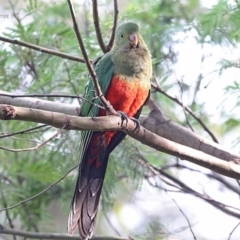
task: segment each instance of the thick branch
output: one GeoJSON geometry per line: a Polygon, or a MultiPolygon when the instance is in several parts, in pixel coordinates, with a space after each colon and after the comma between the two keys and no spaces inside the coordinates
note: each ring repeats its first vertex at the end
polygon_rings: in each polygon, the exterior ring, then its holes
{"type": "Polygon", "coordinates": [[[12,95],[7,92],[3,91],[0,90],[0,104],[4,104],[17,106],[30,108],[46,110],[47,111],[51,111],[54,109],[55,112],[59,112],[64,113],[70,115],[74,115],[78,116],[80,111],[80,107],[74,106],[70,104],[60,103],[53,102],[35,98],[23,97],[25,98],[19,97],[9,97],[6,95],[12,95]]]}
{"type": "Polygon", "coordinates": [[[0,36],[0,41],[7,42],[16,45],[27,47],[27,48],[42,52],[52,55],[53,55],[67,59],[72,60],[77,62],[81,62],[83,63],[85,62],[84,59],[64,53],[50,49],[42,47],[29,43],[14,39],[7,38],[2,36],[0,36]]]}
{"type": "MultiPolygon", "coordinates": [[[[240,162],[240,156],[236,154],[231,152],[220,145],[200,136],[193,132],[172,121],[171,119],[167,118],[164,114],[159,108],[153,100],[149,100],[148,105],[151,110],[150,114],[147,116],[140,116],[140,122],[145,128],[154,133],[170,140],[206,153],[226,161],[233,161],[239,164],[240,162]]],[[[79,116],[79,112],[80,108],[69,104],[60,103],[38,99],[32,98],[17,98],[7,97],[8,92],[0,91],[0,104],[5,104],[24,107],[38,109],[63,113],[69,115],[79,116]],[[2,92],[5,96],[1,96],[2,92]]]]}
{"type": "Polygon", "coordinates": [[[151,110],[150,114],[147,116],[142,116],[140,119],[141,124],[146,128],[160,136],[161,136],[170,140],[181,144],[201,151],[208,154],[227,161],[233,161],[240,164],[240,156],[236,154],[232,153],[225,149],[220,145],[200,136],[193,132],[172,121],[171,119],[167,118],[161,110],[153,100],[149,100],[148,105],[151,110]]]}
{"type": "Polygon", "coordinates": [[[157,150],[191,162],[226,176],[237,179],[240,179],[240,166],[232,162],[227,162],[194,149],[185,146],[171,141],[157,135],[141,127],[137,133],[135,130],[135,124],[132,120],[124,121],[123,124],[120,116],[109,116],[93,118],[85,117],[76,117],[54,112],[50,112],[38,110],[2,105],[0,105],[0,119],[7,120],[13,119],[16,120],[28,121],[42,123],[54,126],[60,128],[67,122],[68,124],[66,129],[104,131],[109,130],[118,131],[122,131],[144,144],[157,150]]]}

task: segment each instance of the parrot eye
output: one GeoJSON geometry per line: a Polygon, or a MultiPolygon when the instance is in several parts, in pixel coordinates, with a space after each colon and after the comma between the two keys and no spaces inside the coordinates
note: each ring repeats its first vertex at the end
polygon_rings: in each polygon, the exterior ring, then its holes
{"type": "Polygon", "coordinates": [[[121,38],[123,38],[123,35],[121,33],[121,38]]]}

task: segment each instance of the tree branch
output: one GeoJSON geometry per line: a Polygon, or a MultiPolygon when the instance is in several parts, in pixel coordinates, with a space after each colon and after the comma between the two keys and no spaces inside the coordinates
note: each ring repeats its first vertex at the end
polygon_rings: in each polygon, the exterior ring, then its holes
{"type": "MultiPolygon", "coordinates": [[[[203,200],[216,208],[229,215],[238,218],[240,218],[240,213],[233,211],[227,208],[231,208],[239,211],[240,209],[226,205],[220,202],[213,199],[205,194],[202,194],[198,192],[191,188],[181,181],[172,175],[166,172],[160,168],[157,168],[151,165],[142,155],[138,153],[137,156],[138,154],[139,159],[135,160],[139,163],[149,171],[155,176],[159,177],[163,182],[172,187],[174,187],[180,190],[179,192],[187,193],[195,196],[203,200]],[[171,182],[165,180],[164,178],[166,178],[172,182],[170,183],[171,182]]],[[[163,189],[162,188],[157,185],[154,185],[149,182],[152,186],[163,189]]]]}
{"type": "Polygon", "coordinates": [[[114,20],[113,24],[112,33],[108,43],[106,47],[108,52],[109,51],[110,51],[113,45],[115,37],[115,34],[117,26],[117,22],[119,10],[118,9],[118,4],[117,0],[114,0],[114,20]]]}
{"type": "MultiPolygon", "coordinates": [[[[0,136],[0,139],[3,138],[9,137],[20,134],[25,134],[29,132],[34,133],[33,129],[34,130],[46,127],[47,126],[48,128],[52,128],[47,125],[42,125],[40,126],[35,127],[20,131],[11,133],[2,133],[1,132],[2,136],[0,136]]],[[[43,132],[42,129],[41,132],[43,132]]]]}
{"type": "Polygon", "coordinates": [[[21,98],[23,97],[11,97],[11,94],[7,92],[0,90],[0,104],[5,104],[17,106],[23,107],[22,106],[29,108],[40,109],[48,111],[52,111],[52,109],[57,112],[65,113],[65,114],[78,116],[80,112],[80,107],[74,106],[71,104],[60,103],[39,99],[31,98],[27,97],[21,98]]]}
{"type": "Polygon", "coordinates": [[[160,169],[162,169],[163,170],[172,168],[185,169],[202,174],[209,178],[213,179],[224,185],[227,189],[232,191],[240,195],[240,190],[239,186],[235,186],[228,181],[222,176],[214,172],[212,173],[205,173],[196,169],[191,168],[184,165],[178,164],[180,163],[174,163],[176,164],[166,165],[160,169]]]}
{"type": "Polygon", "coordinates": [[[51,125],[60,129],[67,121],[68,124],[66,129],[70,130],[74,129],[79,130],[105,131],[109,130],[114,131],[122,131],[144,144],[157,150],[191,162],[226,176],[237,179],[240,179],[240,166],[231,161],[232,162],[227,162],[202,152],[168,140],[155,134],[140,126],[138,133],[135,129],[136,128],[135,123],[131,119],[123,120],[118,116],[108,116],[92,118],[88,117],[76,117],[54,112],[49,112],[40,110],[9,106],[4,105],[0,105],[0,119],[5,120],[18,120],[36,122],[51,125]]]}
{"type": "Polygon", "coordinates": [[[169,197],[174,203],[177,207],[180,212],[186,220],[188,224],[189,228],[194,240],[198,240],[197,239],[194,232],[192,228],[192,224],[191,224],[189,219],[182,209],[181,208],[175,199],[172,197],[166,192],[169,197]]]}
{"type": "Polygon", "coordinates": [[[1,209],[0,208],[0,212],[2,211],[6,211],[17,207],[21,205],[26,203],[27,202],[31,201],[36,198],[43,194],[49,190],[60,182],[70,173],[76,168],[80,165],[78,164],[76,165],[69,170],[60,178],[56,181],[40,192],[36,194],[35,195],[23,200],[18,203],[8,207],[3,206],[5,207],[1,209]]]}
{"type": "Polygon", "coordinates": [[[181,106],[195,119],[196,119],[206,132],[210,135],[214,142],[218,143],[218,141],[214,134],[212,133],[200,118],[196,116],[194,112],[188,107],[183,105],[183,103],[179,101],[176,97],[173,97],[171,96],[167,93],[160,87],[156,84],[152,83],[152,88],[153,86],[154,90],[161,93],[176,103],[181,106]]]}
{"type": "Polygon", "coordinates": [[[240,156],[225,149],[220,145],[210,140],[206,139],[174,122],[171,119],[167,118],[161,110],[153,100],[149,99],[148,105],[151,110],[148,116],[142,116],[140,119],[141,124],[146,128],[160,136],[161,136],[170,140],[181,144],[201,151],[208,154],[227,161],[233,161],[239,164],[240,162],[240,156]]]}
{"type": "MultiPolygon", "coordinates": [[[[140,116],[139,120],[143,127],[156,134],[170,140],[195,149],[224,160],[229,161],[233,161],[238,164],[240,164],[240,156],[235,153],[233,153],[226,149],[222,146],[210,140],[206,139],[174,122],[171,119],[167,118],[161,110],[154,101],[150,99],[148,102],[148,105],[151,111],[148,116],[140,116]]],[[[38,99],[30,98],[17,98],[7,97],[8,92],[0,91],[0,104],[7,104],[11,105],[44,110],[57,112],[64,113],[68,115],[80,116],[79,115],[80,108],[72,105],[73,104],[55,103],[55,102],[38,99]],[[2,92],[5,96],[3,98],[1,95],[2,92]]]]}
{"type": "Polygon", "coordinates": [[[102,37],[101,30],[99,23],[98,6],[97,0],[92,0],[92,7],[93,17],[95,29],[96,34],[98,42],[99,45],[103,52],[104,53],[108,52],[107,51],[107,49],[102,37]]]}
{"type": "MultiPolygon", "coordinates": [[[[1,183],[1,178],[0,180],[0,189],[1,197],[3,204],[4,208],[7,208],[7,202],[4,195],[1,183]]],[[[11,229],[14,229],[14,227],[12,219],[10,216],[9,211],[6,209],[5,211],[6,217],[8,221],[9,225],[11,229]]],[[[16,235],[13,235],[13,239],[16,240],[17,240],[16,235]]]]}
{"type": "Polygon", "coordinates": [[[75,15],[73,7],[71,0],[68,0],[68,3],[72,19],[73,23],[73,27],[79,44],[80,48],[84,58],[85,63],[87,67],[92,80],[95,88],[96,96],[99,97],[99,98],[101,102],[108,112],[112,113],[113,115],[117,115],[116,111],[113,108],[105,98],[98,83],[98,79],[96,74],[86,52],[86,51],[78,26],[75,15]]]}
{"type": "MultiPolygon", "coordinates": [[[[66,240],[79,240],[79,236],[70,236],[67,234],[48,233],[41,233],[31,232],[21,231],[9,229],[4,228],[1,224],[0,226],[0,234],[4,234],[11,235],[20,236],[25,238],[40,239],[47,239],[66,240]]],[[[103,236],[103,237],[98,236],[94,236],[90,239],[93,240],[130,240],[130,238],[108,237],[103,236]]]]}
{"type": "Polygon", "coordinates": [[[64,53],[50,49],[42,47],[29,43],[14,39],[11,39],[6,37],[0,36],[0,41],[7,42],[12,44],[21,46],[41,52],[56,56],[71,60],[78,62],[84,63],[85,62],[84,59],[64,53]]]}
{"type": "Polygon", "coordinates": [[[46,98],[44,97],[57,98],[61,98],[59,97],[67,98],[71,98],[76,99],[74,98],[81,99],[85,99],[81,96],[76,94],[77,95],[61,94],[26,94],[20,95],[22,94],[16,94],[4,93],[5,92],[0,90],[0,96],[2,96],[14,98],[20,97],[21,98],[32,97],[36,98],[34,97],[41,97],[46,98]],[[1,93],[2,91],[3,93],[1,93]]]}
{"type": "Polygon", "coordinates": [[[52,135],[52,136],[45,141],[38,145],[30,148],[14,149],[12,149],[0,146],[0,149],[12,152],[18,152],[31,151],[36,150],[45,145],[59,135],[62,130],[66,127],[68,123],[67,122],[61,127],[63,128],[58,129],[58,131],[52,135]]]}

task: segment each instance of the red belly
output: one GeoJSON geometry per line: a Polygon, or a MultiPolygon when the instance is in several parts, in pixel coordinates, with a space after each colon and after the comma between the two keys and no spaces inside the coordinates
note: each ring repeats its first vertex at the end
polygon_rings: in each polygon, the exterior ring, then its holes
{"type": "MultiPolygon", "coordinates": [[[[127,114],[128,117],[133,117],[137,112],[143,105],[148,97],[150,85],[150,82],[145,82],[137,80],[139,79],[126,80],[126,78],[121,77],[117,75],[115,75],[111,81],[111,82],[105,97],[111,104],[116,111],[121,111],[127,114]]],[[[106,132],[105,135],[107,144],[108,144],[115,132],[106,132]]],[[[101,116],[105,116],[106,114],[105,110],[100,110],[99,115],[101,116]]]]}

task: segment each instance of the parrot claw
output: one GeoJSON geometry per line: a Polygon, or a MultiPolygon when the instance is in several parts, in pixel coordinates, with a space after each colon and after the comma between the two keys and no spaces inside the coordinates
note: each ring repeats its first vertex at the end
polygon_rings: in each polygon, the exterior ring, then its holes
{"type": "MultiPolygon", "coordinates": [[[[127,115],[127,114],[121,111],[117,111],[121,117],[122,122],[121,123],[121,128],[123,125],[123,121],[126,120],[126,125],[128,122],[128,116],[127,115]]],[[[131,119],[136,125],[136,126],[133,131],[135,131],[136,129],[137,133],[140,129],[140,124],[139,120],[133,117],[130,117],[129,119],[131,119]]]]}
{"type": "Polygon", "coordinates": [[[123,122],[125,119],[127,124],[128,122],[128,118],[127,114],[121,111],[117,111],[121,117],[122,122],[121,123],[121,127],[123,126],[123,122]]]}
{"type": "Polygon", "coordinates": [[[140,128],[140,124],[139,120],[133,117],[130,117],[130,118],[136,125],[136,126],[133,131],[137,130],[135,131],[139,132],[140,128]]]}

